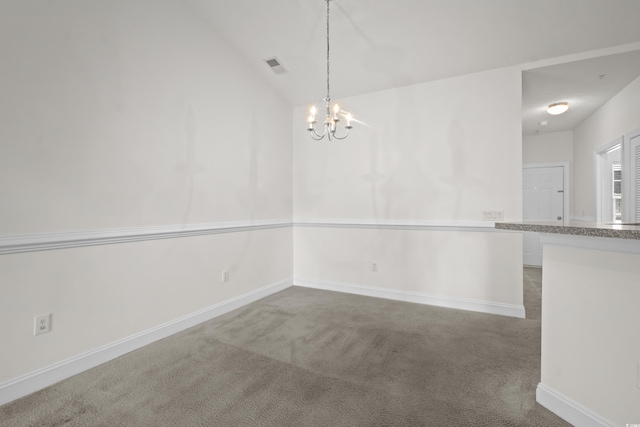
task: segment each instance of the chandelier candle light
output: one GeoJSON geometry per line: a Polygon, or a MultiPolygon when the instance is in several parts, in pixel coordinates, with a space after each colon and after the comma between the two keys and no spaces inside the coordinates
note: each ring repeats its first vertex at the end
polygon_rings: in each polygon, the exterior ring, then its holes
{"type": "Polygon", "coordinates": [[[340,140],[345,139],[349,134],[352,127],[351,125],[352,117],[350,113],[342,114],[338,104],[334,104],[331,109],[330,86],[330,66],[329,55],[330,51],[329,34],[329,0],[326,0],[327,6],[327,96],[324,100],[326,103],[326,117],[324,123],[324,131],[320,134],[315,130],[317,108],[314,106],[311,107],[307,120],[308,124],[308,130],[313,140],[322,140],[326,135],[329,141],[333,138],[340,140]],[[340,120],[339,118],[341,114],[346,117],[346,133],[341,137],[336,135],[337,124],[340,120]]]}

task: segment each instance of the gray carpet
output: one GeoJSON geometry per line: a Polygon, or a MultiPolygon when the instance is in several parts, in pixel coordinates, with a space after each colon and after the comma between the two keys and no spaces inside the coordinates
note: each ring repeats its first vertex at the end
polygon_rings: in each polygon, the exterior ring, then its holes
{"type": "Polygon", "coordinates": [[[525,268],[525,305],[530,318],[526,320],[294,287],[136,351],[29,396],[0,407],[0,426],[436,426],[562,426],[569,425],[535,402],[535,389],[540,377],[540,269],[525,268]]]}

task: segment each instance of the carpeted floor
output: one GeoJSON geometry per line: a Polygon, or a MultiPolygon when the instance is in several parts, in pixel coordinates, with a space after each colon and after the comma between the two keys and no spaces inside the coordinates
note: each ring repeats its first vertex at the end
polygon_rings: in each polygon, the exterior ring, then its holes
{"type": "Polygon", "coordinates": [[[34,394],[0,407],[0,425],[5,426],[445,426],[564,426],[569,425],[535,402],[535,389],[540,377],[540,269],[525,268],[525,292],[526,320],[294,287],[131,353],[34,394]]]}

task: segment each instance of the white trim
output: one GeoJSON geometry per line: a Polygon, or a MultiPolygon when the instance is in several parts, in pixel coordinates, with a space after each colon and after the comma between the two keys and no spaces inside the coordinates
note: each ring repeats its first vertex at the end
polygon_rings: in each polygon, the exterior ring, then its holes
{"type": "Polygon", "coordinates": [[[4,404],[42,389],[65,379],[159,340],[239,308],[292,286],[292,279],[285,279],[233,298],[125,338],[32,372],[0,384],[0,405],[4,404]]]}
{"type": "Polygon", "coordinates": [[[571,205],[570,207],[571,200],[570,167],[570,163],[565,161],[563,162],[539,163],[523,164],[523,169],[534,168],[563,167],[563,217],[566,221],[570,216],[571,205]]]}
{"type": "Polygon", "coordinates": [[[635,185],[629,185],[629,183],[635,184],[636,179],[635,174],[636,167],[635,160],[635,156],[633,152],[632,142],[636,137],[640,136],[640,129],[636,129],[624,135],[622,145],[623,149],[622,156],[622,184],[623,189],[622,204],[623,211],[622,222],[636,222],[636,220],[640,220],[640,218],[636,219],[636,190],[635,185]]]}
{"type": "Polygon", "coordinates": [[[201,224],[171,225],[114,229],[62,232],[22,235],[10,235],[0,236],[0,255],[7,254],[100,245],[173,238],[188,237],[223,233],[253,231],[266,229],[290,227],[293,223],[289,220],[262,220],[256,221],[224,222],[201,224]]]}
{"type": "Polygon", "coordinates": [[[640,41],[631,43],[583,52],[540,60],[519,65],[520,69],[524,71],[555,65],[573,62],[621,53],[633,51],[640,49],[640,41]]]}
{"type": "Polygon", "coordinates": [[[541,233],[541,240],[544,246],[548,244],[558,246],[564,246],[584,249],[631,254],[640,254],[640,240],[636,239],[627,239],[587,236],[560,234],[541,233]]]}
{"type": "Polygon", "coordinates": [[[536,390],[536,401],[541,405],[571,424],[575,426],[584,427],[614,427],[615,424],[600,417],[594,414],[584,407],[541,383],[539,383],[536,390]]]}
{"type": "Polygon", "coordinates": [[[624,159],[624,151],[625,149],[624,138],[621,136],[609,142],[599,146],[594,149],[594,174],[596,198],[595,202],[596,218],[596,222],[602,222],[602,210],[603,206],[602,197],[602,191],[603,172],[605,165],[605,160],[603,156],[605,154],[613,148],[617,146],[621,147],[623,159],[624,159]]]}
{"type": "Polygon", "coordinates": [[[525,311],[524,306],[519,305],[493,302],[461,298],[457,298],[439,295],[373,287],[354,284],[320,280],[316,279],[306,279],[294,278],[294,285],[303,287],[334,291],[387,299],[435,306],[479,312],[521,318],[525,318],[525,311]]]}
{"type": "Polygon", "coordinates": [[[76,231],[18,235],[0,235],[0,255],[29,252],[132,242],[197,236],[236,232],[243,232],[297,226],[311,227],[366,228],[404,230],[478,231],[485,232],[506,232],[506,230],[495,230],[495,222],[485,221],[403,221],[381,220],[342,220],[338,219],[298,220],[294,222],[288,220],[265,220],[158,226],[97,230],[76,231]]]}
{"type": "Polygon", "coordinates": [[[491,221],[425,221],[403,220],[337,219],[295,219],[293,225],[297,227],[318,227],[341,228],[391,229],[394,230],[425,230],[448,231],[460,231],[501,232],[505,231],[495,229],[495,222],[491,221]]]}

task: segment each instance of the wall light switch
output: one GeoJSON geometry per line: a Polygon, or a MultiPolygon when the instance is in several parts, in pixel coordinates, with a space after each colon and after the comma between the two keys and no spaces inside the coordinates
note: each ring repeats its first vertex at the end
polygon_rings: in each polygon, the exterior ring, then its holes
{"type": "Polygon", "coordinates": [[[487,221],[503,221],[504,217],[504,211],[500,210],[489,210],[485,211],[482,211],[482,220],[487,221]]]}

